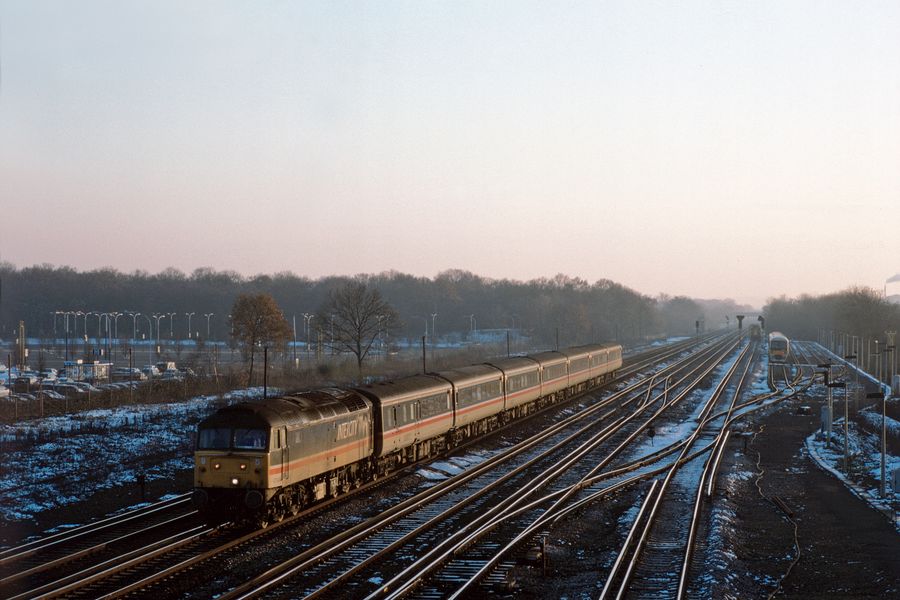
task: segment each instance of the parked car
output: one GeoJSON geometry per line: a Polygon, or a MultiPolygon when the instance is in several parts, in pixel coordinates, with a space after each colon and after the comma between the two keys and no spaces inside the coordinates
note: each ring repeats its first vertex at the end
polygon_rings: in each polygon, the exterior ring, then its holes
{"type": "Polygon", "coordinates": [[[54,380],[58,378],[58,373],[57,369],[53,368],[47,368],[39,372],[39,377],[43,380],[54,380]]]}
{"type": "Polygon", "coordinates": [[[9,397],[10,393],[9,389],[6,386],[0,385],[0,398],[5,398],[9,397]]]}
{"type": "Polygon", "coordinates": [[[182,372],[175,370],[167,370],[160,375],[160,379],[167,381],[180,381],[184,379],[184,375],[182,372]]]}
{"type": "Polygon", "coordinates": [[[70,383],[59,383],[53,386],[53,391],[61,394],[70,399],[78,399],[86,396],[86,392],[78,387],[70,383]]]}
{"type": "Polygon", "coordinates": [[[120,367],[113,370],[111,374],[111,379],[114,381],[142,381],[148,378],[139,368],[120,367]]]}
{"type": "Polygon", "coordinates": [[[58,400],[63,400],[67,397],[61,393],[51,389],[44,389],[39,392],[35,395],[38,397],[42,396],[47,399],[58,400]]]}
{"type": "Polygon", "coordinates": [[[40,384],[40,381],[36,375],[32,374],[23,374],[13,379],[12,389],[16,392],[23,393],[28,393],[38,388],[40,384]]]}
{"type": "Polygon", "coordinates": [[[85,381],[74,381],[69,383],[77,387],[85,392],[96,393],[101,393],[102,391],[101,389],[85,381]]]}
{"type": "Polygon", "coordinates": [[[147,365],[141,369],[142,373],[149,378],[159,378],[161,374],[157,367],[154,365],[147,365]]]}

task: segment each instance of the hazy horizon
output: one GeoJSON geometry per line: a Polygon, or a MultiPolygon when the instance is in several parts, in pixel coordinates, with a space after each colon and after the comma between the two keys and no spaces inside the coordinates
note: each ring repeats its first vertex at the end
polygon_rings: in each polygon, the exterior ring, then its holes
{"type": "Polygon", "coordinates": [[[395,271],[428,278],[453,267],[494,279],[530,280],[562,273],[590,281],[609,279],[643,293],[729,299],[759,307],[770,297],[831,293],[857,284],[880,290],[900,269],[900,35],[900,4],[821,2],[570,3],[554,6],[538,2],[210,2],[0,1],[0,223],[0,258],[20,268],[45,263],[85,270],[111,267],[124,272],[207,267],[248,275],[289,271],[309,278],[395,271]]]}

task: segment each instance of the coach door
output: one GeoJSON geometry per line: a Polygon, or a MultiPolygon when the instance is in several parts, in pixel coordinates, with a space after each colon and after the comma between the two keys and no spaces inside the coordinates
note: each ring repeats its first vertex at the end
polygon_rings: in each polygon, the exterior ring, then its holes
{"type": "Polygon", "coordinates": [[[287,443],[287,433],[286,428],[277,429],[276,442],[276,447],[280,449],[281,459],[282,480],[287,480],[290,478],[289,471],[289,446],[287,443]]]}

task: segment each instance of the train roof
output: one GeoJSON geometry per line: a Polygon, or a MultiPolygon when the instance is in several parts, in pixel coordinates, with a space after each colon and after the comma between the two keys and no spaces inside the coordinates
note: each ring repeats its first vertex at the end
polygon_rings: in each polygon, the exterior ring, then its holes
{"type": "Polygon", "coordinates": [[[543,364],[563,361],[567,360],[567,356],[561,352],[557,351],[547,351],[531,355],[529,357],[543,364]]]}
{"type": "Polygon", "coordinates": [[[507,376],[533,370],[537,370],[539,365],[536,361],[528,357],[512,357],[484,363],[503,371],[507,376]]]}
{"type": "Polygon", "coordinates": [[[486,364],[461,367],[456,369],[437,372],[435,375],[447,379],[457,387],[481,383],[495,379],[499,379],[502,375],[501,371],[496,367],[486,364]]]}
{"type": "Polygon", "coordinates": [[[301,425],[335,418],[370,408],[371,403],[357,392],[335,388],[326,388],[297,393],[264,400],[245,402],[222,408],[202,422],[200,426],[255,426],[276,427],[290,425],[301,425]]]}
{"type": "Polygon", "coordinates": [[[768,339],[777,339],[779,338],[788,339],[787,336],[782,333],[778,331],[774,331],[770,333],[769,334],[768,339]]]}
{"type": "Polygon", "coordinates": [[[575,358],[590,354],[602,352],[607,352],[611,349],[619,347],[619,344],[590,344],[581,346],[573,347],[562,350],[560,353],[564,354],[570,358],[575,358]]]}
{"type": "Polygon", "coordinates": [[[379,382],[356,388],[361,393],[369,397],[374,398],[384,403],[403,400],[412,397],[422,397],[449,391],[451,387],[449,382],[433,375],[415,375],[391,381],[379,382]]]}

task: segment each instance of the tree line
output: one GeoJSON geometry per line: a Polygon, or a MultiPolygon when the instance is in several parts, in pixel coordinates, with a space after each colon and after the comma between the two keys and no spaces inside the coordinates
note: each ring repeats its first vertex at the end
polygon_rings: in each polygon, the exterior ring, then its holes
{"type": "MultiPolygon", "coordinates": [[[[485,278],[465,270],[446,270],[431,279],[392,271],[351,277],[334,276],[312,279],[287,272],[246,277],[234,272],[199,268],[188,274],[171,267],[155,274],[138,270],[127,274],[110,268],[85,271],[43,264],[20,269],[9,263],[0,263],[0,340],[14,340],[19,321],[24,321],[28,337],[60,336],[65,323],[60,311],[142,313],[140,318],[121,316],[115,326],[121,339],[151,333],[166,339],[196,337],[220,341],[234,338],[232,314],[236,299],[242,295],[266,294],[274,300],[291,330],[288,337],[331,337],[333,294],[354,282],[376,290],[393,312],[390,322],[396,336],[417,340],[427,331],[432,340],[465,340],[478,331],[510,329],[530,338],[535,346],[553,347],[614,340],[627,343],[665,335],[692,335],[699,320],[708,330],[725,326],[727,316],[750,309],[731,300],[702,301],[680,296],[648,296],[605,278],[589,284],[585,279],[563,275],[526,281],[485,278]],[[173,316],[151,321],[147,316],[174,312],[173,316]],[[187,313],[192,313],[190,331],[187,313]]],[[[101,323],[95,314],[86,319],[88,334],[94,336],[101,323]]],[[[81,334],[86,320],[78,316],[77,332],[81,334]]]]}
{"type": "Polygon", "coordinates": [[[818,296],[802,295],[797,298],[781,297],[769,300],[764,310],[767,328],[771,331],[778,330],[793,338],[807,340],[817,340],[823,330],[838,332],[861,337],[884,340],[888,331],[900,332],[900,304],[890,302],[877,290],[865,287],[851,287],[842,291],[818,296]]]}

